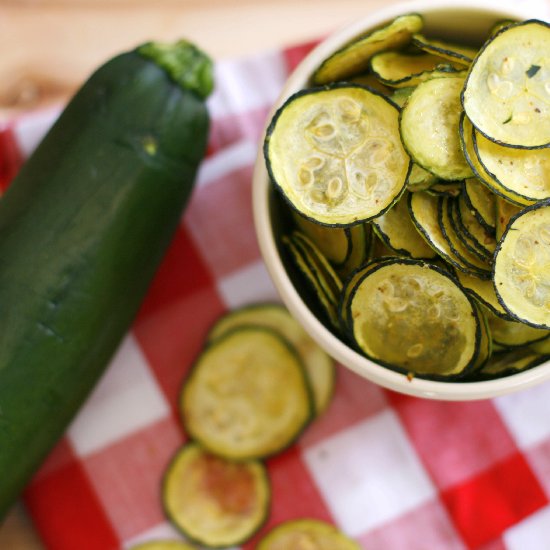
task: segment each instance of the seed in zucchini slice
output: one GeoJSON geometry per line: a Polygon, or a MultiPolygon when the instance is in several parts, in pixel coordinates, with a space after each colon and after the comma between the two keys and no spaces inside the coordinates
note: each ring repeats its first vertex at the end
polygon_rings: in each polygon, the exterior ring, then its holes
{"type": "Polygon", "coordinates": [[[465,78],[458,76],[445,78],[435,78],[419,84],[409,97],[400,114],[400,126],[401,136],[406,149],[416,163],[444,180],[460,180],[471,176],[472,172],[461,151],[459,136],[459,124],[461,112],[460,95],[465,78]]]}
{"type": "Polygon", "coordinates": [[[513,318],[536,327],[550,329],[550,201],[542,201],[519,212],[510,222],[498,245],[494,265],[494,280],[496,292],[500,302],[513,318]]]}
{"type": "Polygon", "coordinates": [[[293,345],[303,361],[313,394],[316,414],[320,414],[328,407],[334,390],[335,368],[334,360],[316,344],[284,306],[274,303],[261,303],[247,306],[231,311],[219,318],[208,334],[208,341],[212,342],[237,327],[250,325],[270,328],[277,331],[293,345]]]}
{"type": "Polygon", "coordinates": [[[394,369],[417,376],[438,379],[447,379],[464,375],[475,366],[479,354],[481,335],[480,319],[474,303],[449,274],[434,266],[418,260],[393,259],[368,272],[351,293],[348,306],[348,316],[353,324],[353,334],[358,347],[370,358],[394,369]]]}
{"type": "Polygon", "coordinates": [[[550,145],[550,88],[548,84],[550,76],[550,25],[542,21],[531,20],[520,23],[513,24],[502,29],[486,42],[470,69],[462,95],[464,110],[474,126],[488,139],[509,147],[527,148],[546,147],[550,145]]]}
{"type": "Polygon", "coordinates": [[[401,143],[398,125],[399,110],[389,99],[358,85],[339,85],[305,90],[293,95],[276,113],[267,131],[264,150],[268,170],[273,181],[293,208],[306,217],[322,224],[337,226],[346,226],[372,219],[385,211],[394,203],[404,190],[410,166],[410,160],[401,143]]]}
{"type": "Polygon", "coordinates": [[[359,544],[348,537],[336,527],[332,525],[322,521],[314,519],[299,519],[297,520],[291,520],[281,524],[272,529],[257,545],[256,550],[361,550],[359,544]]]}
{"type": "Polygon", "coordinates": [[[239,462],[229,461],[209,453],[194,443],[189,443],[179,450],[168,467],[163,480],[162,499],[166,514],[174,526],[190,539],[204,546],[216,548],[238,545],[252,537],[266,520],[270,504],[270,485],[265,466],[259,461],[254,460],[239,462]]]}
{"type": "Polygon", "coordinates": [[[312,77],[313,84],[325,84],[345,79],[363,72],[368,68],[370,59],[376,53],[390,49],[395,49],[408,43],[412,34],[419,32],[423,27],[423,18],[417,14],[408,14],[396,18],[384,27],[357,38],[346,45],[326,59],[315,71],[312,77]]]}
{"type": "Polygon", "coordinates": [[[313,410],[313,399],[303,365],[297,352],[276,332],[269,329],[257,327],[242,327],[234,329],[205,348],[198,358],[183,387],[180,404],[183,421],[189,434],[211,452],[229,459],[245,459],[266,457],[282,450],[295,440],[310,420],[313,410]]]}

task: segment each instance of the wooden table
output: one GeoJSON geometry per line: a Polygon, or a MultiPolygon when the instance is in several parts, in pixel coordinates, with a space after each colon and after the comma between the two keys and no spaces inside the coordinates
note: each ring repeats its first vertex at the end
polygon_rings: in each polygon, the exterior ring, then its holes
{"type": "MultiPolygon", "coordinates": [[[[183,36],[196,43],[215,59],[246,55],[269,48],[296,43],[324,35],[371,10],[395,0],[209,0],[0,0],[0,93],[0,118],[9,118],[18,113],[65,101],[95,67],[114,54],[148,40],[172,40],[183,36]]],[[[0,528],[0,549],[13,550],[37,550],[43,548],[22,506],[18,504],[0,528]]]]}

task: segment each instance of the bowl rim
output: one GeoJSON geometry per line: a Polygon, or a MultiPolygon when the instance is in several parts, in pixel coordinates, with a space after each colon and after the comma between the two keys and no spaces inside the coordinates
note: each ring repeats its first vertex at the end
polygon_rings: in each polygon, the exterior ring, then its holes
{"type": "MultiPolygon", "coordinates": [[[[279,255],[271,227],[271,215],[269,206],[270,184],[263,154],[263,139],[261,139],[252,176],[252,197],[254,222],[259,248],[268,272],[279,295],[290,312],[318,344],[322,348],[338,362],[361,376],[387,389],[422,398],[452,401],[461,401],[486,399],[522,390],[550,379],[550,361],[519,373],[497,379],[471,382],[437,381],[414,377],[410,378],[403,374],[375,363],[351,348],[326,328],[317,318],[303,301],[287,274],[279,255]]],[[[499,19],[510,18],[527,19],[535,16],[532,7],[512,5],[504,1],[489,0],[481,3],[470,0],[443,0],[436,3],[431,0],[414,0],[399,3],[374,11],[333,33],[320,42],[291,73],[267,118],[268,124],[276,110],[291,94],[304,87],[307,78],[324,58],[362,32],[404,13],[440,13],[446,10],[471,11],[493,16],[499,19]]]]}

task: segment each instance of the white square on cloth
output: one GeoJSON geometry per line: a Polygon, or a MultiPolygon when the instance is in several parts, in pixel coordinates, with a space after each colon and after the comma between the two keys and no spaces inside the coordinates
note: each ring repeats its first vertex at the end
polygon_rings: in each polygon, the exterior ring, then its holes
{"type": "Polygon", "coordinates": [[[503,537],[507,550],[546,550],[549,548],[550,534],[550,507],[545,507],[513,527],[506,531],[503,537]]]}
{"type": "Polygon", "coordinates": [[[519,392],[495,398],[494,403],[520,448],[525,449],[550,438],[550,423],[547,418],[550,408],[548,397],[550,390],[550,383],[545,383],[538,386],[519,392]]]}
{"type": "Polygon", "coordinates": [[[81,456],[90,454],[121,438],[170,414],[169,406],[150,369],[135,339],[130,333],[123,341],[106,372],[68,429],[68,436],[76,452],[81,456]]]}
{"type": "Polygon", "coordinates": [[[357,536],[403,514],[436,496],[436,490],[413,449],[395,413],[390,410],[386,410],[311,447],[304,452],[306,462],[330,510],[345,532],[351,536],[357,536]]]}

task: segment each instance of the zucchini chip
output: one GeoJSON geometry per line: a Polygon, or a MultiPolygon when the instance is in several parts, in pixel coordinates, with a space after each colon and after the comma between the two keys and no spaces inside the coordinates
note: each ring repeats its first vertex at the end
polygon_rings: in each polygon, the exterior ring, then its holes
{"type": "Polygon", "coordinates": [[[436,255],[434,251],[426,242],[420,234],[411,220],[408,208],[408,199],[406,193],[393,207],[384,214],[373,220],[372,224],[377,235],[390,249],[403,256],[415,258],[434,258],[436,255]]]}
{"type": "Polygon", "coordinates": [[[498,299],[513,318],[536,327],[550,328],[550,251],[550,201],[544,201],[520,211],[510,222],[497,247],[494,264],[494,281],[498,299]]]}
{"type": "Polygon", "coordinates": [[[198,358],[186,381],[181,395],[180,406],[183,422],[189,434],[211,452],[228,459],[240,460],[265,457],[281,451],[293,442],[310,420],[313,410],[312,396],[301,360],[296,351],[274,330],[256,327],[242,327],[234,329],[205,348],[198,358]]]}
{"type": "Polygon", "coordinates": [[[459,270],[455,270],[455,275],[461,285],[475,300],[486,308],[493,314],[506,320],[510,320],[509,315],[499,302],[495,292],[493,284],[491,280],[480,279],[479,277],[467,274],[459,270]]]}
{"type": "Polygon", "coordinates": [[[527,348],[521,348],[508,352],[503,352],[495,353],[482,368],[477,375],[479,379],[492,379],[510,375],[525,371],[538,365],[550,359],[550,356],[539,354],[527,348]]]}
{"type": "Polygon", "coordinates": [[[496,226],[495,217],[495,202],[496,198],[489,188],[481,183],[477,178],[470,178],[463,181],[463,195],[468,207],[482,226],[489,232],[494,232],[496,226]]]}
{"type": "Polygon", "coordinates": [[[518,206],[509,202],[503,198],[496,196],[496,228],[495,232],[496,240],[499,241],[504,233],[511,219],[521,211],[521,207],[518,206]]]}
{"type": "Polygon", "coordinates": [[[349,78],[367,70],[371,57],[378,52],[390,49],[396,49],[408,43],[412,35],[420,31],[423,27],[423,18],[417,14],[408,14],[396,18],[390,23],[382,28],[373,31],[358,37],[330,56],[317,68],[312,77],[312,82],[317,85],[330,83],[349,78]]]}
{"type": "Polygon", "coordinates": [[[550,332],[545,329],[536,328],[509,318],[507,320],[503,315],[497,316],[491,311],[485,310],[493,340],[501,349],[509,349],[527,345],[545,339],[550,336],[550,332]]]}
{"type": "Polygon", "coordinates": [[[510,192],[531,202],[550,198],[550,148],[536,149],[521,149],[504,147],[489,140],[479,133],[475,132],[473,138],[474,145],[477,156],[483,166],[493,179],[510,192]]]}
{"type": "Polygon", "coordinates": [[[478,157],[474,142],[474,137],[475,131],[469,119],[462,113],[459,125],[459,133],[462,151],[475,177],[490,189],[490,191],[504,198],[508,201],[520,206],[528,205],[532,203],[505,188],[490,175],[480,161],[478,157]]]}
{"type": "Polygon", "coordinates": [[[463,193],[456,202],[456,218],[459,227],[462,233],[466,238],[481,255],[485,259],[492,262],[493,255],[496,249],[496,240],[494,236],[494,231],[489,231],[479,223],[479,218],[475,216],[475,210],[468,208],[469,204],[463,193]]]}
{"type": "Polygon", "coordinates": [[[348,316],[353,325],[353,335],[358,348],[374,361],[407,374],[434,379],[450,379],[464,375],[475,366],[479,354],[481,338],[481,321],[474,302],[455,281],[452,276],[435,266],[420,261],[396,258],[368,271],[355,287],[350,296],[348,306],[348,316]]]}
{"type": "Polygon", "coordinates": [[[442,230],[439,214],[439,198],[435,196],[430,195],[426,192],[418,192],[409,194],[409,201],[408,205],[411,218],[416,227],[429,245],[437,252],[440,257],[452,266],[459,270],[481,277],[486,277],[486,269],[481,270],[470,266],[465,263],[456,255],[442,230]]]}
{"type": "Polygon", "coordinates": [[[338,328],[339,324],[337,309],[338,297],[328,286],[318,268],[312,262],[311,258],[295,240],[290,236],[283,236],[282,241],[286,247],[290,254],[291,260],[298,270],[306,284],[313,294],[314,298],[321,308],[321,313],[333,328],[338,328]]]}
{"type": "Polygon", "coordinates": [[[461,240],[458,235],[451,220],[450,212],[452,203],[449,197],[441,197],[438,202],[438,217],[441,230],[444,237],[447,241],[453,254],[463,268],[468,273],[476,275],[481,278],[489,279],[491,276],[491,269],[489,264],[470,251],[461,240]]]}
{"type": "MultiPolygon", "coordinates": [[[[397,51],[386,51],[378,54],[373,57],[370,62],[370,67],[373,74],[377,76],[380,81],[390,87],[397,88],[416,86],[421,83],[432,78],[453,75],[462,70],[447,63],[445,59],[432,54],[409,54],[397,51]]],[[[466,76],[465,72],[462,76],[466,76]]]]}
{"type": "Polygon", "coordinates": [[[361,550],[359,544],[346,536],[339,529],[332,525],[316,519],[300,519],[298,520],[291,520],[278,525],[269,532],[257,545],[256,550],[351,550],[361,550]]]}
{"type": "Polygon", "coordinates": [[[456,44],[452,44],[441,40],[433,39],[428,38],[420,34],[414,34],[411,40],[412,44],[421,50],[445,60],[453,62],[464,67],[471,64],[477,53],[477,49],[456,44]]]}
{"type": "Polygon", "coordinates": [[[247,306],[230,312],[220,318],[211,329],[208,335],[208,341],[212,342],[235,328],[245,326],[257,326],[270,328],[276,331],[295,347],[303,362],[313,393],[316,415],[320,414],[328,407],[334,390],[335,368],[334,360],[314,342],[298,322],[294,319],[286,308],[280,304],[272,303],[266,303],[247,306]]]}
{"type": "Polygon", "coordinates": [[[413,164],[409,176],[407,184],[407,190],[412,192],[428,190],[430,188],[439,181],[437,177],[432,174],[421,167],[414,163],[413,164]]]}
{"type": "Polygon", "coordinates": [[[334,226],[347,226],[369,220],[383,213],[394,203],[404,190],[410,166],[410,160],[401,143],[398,123],[399,109],[387,98],[358,85],[339,84],[329,87],[303,90],[291,96],[275,115],[267,131],[264,147],[265,158],[270,177],[291,205],[304,216],[322,224],[334,226]]]}
{"type": "Polygon", "coordinates": [[[464,81],[464,77],[455,76],[446,78],[436,78],[419,84],[410,96],[401,112],[400,119],[401,136],[406,149],[416,163],[444,180],[460,180],[471,176],[472,172],[461,151],[459,136],[459,122],[461,113],[460,94],[464,81]]]}
{"type": "Polygon", "coordinates": [[[334,267],[338,267],[345,264],[351,254],[352,248],[350,228],[331,227],[316,223],[302,216],[295,211],[292,212],[295,224],[299,230],[307,236],[334,267]]]}
{"type": "Polygon", "coordinates": [[[475,128],[490,140],[505,146],[523,148],[549,147],[550,143],[550,25],[542,21],[531,20],[510,25],[502,29],[486,42],[470,69],[462,95],[464,109],[475,128]]]}
{"type": "Polygon", "coordinates": [[[208,453],[195,443],[189,443],[179,450],[165,472],[162,490],[162,500],[166,514],[173,525],[187,537],[195,542],[204,546],[214,548],[238,545],[252,537],[264,523],[269,510],[270,500],[270,485],[265,466],[259,461],[233,462],[208,453]]]}

